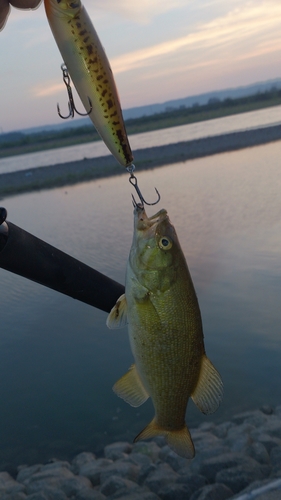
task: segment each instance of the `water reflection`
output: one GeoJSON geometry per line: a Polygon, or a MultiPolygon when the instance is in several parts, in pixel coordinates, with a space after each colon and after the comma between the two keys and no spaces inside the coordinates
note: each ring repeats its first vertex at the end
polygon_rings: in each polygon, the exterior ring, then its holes
{"type": "MultiPolygon", "coordinates": [[[[188,425],[192,427],[203,421],[227,419],[235,412],[265,404],[280,404],[281,388],[276,382],[281,376],[280,354],[281,232],[281,212],[279,163],[281,142],[168,166],[137,174],[144,195],[150,198],[156,185],[162,196],[160,204],[167,209],[176,229],[195,283],[203,317],[207,354],[222,374],[225,385],[225,399],[221,408],[213,417],[203,417],[191,402],[187,414],[188,425]]],[[[96,449],[113,439],[131,439],[151,419],[152,411],[150,402],[135,410],[114,396],[111,386],[129,367],[132,360],[126,330],[109,331],[105,326],[106,314],[21,278],[0,270],[1,290],[0,370],[2,411],[0,417],[0,437],[2,444],[2,460],[37,461],[47,457],[69,455],[85,449],[96,449]]],[[[117,177],[55,190],[12,197],[3,202],[9,213],[9,220],[120,282],[124,282],[125,267],[132,236],[133,222],[130,185],[127,174],[117,177]]],[[[157,208],[149,207],[147,213],[152,214],[157,208]]]]}

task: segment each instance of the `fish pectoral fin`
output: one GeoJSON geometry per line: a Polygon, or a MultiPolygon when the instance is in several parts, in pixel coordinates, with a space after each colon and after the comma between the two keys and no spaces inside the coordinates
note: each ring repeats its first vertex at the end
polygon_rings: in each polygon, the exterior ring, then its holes
{"type": "Polygon", "coordinates": [[[127,323],[127,303],[126,299],[125,294],[124,294],[120,296],[115,305],[111,310],[107,318],[106,324],[109,329],[116,329],[124,327],[127,323]]]}
{"type": "Polygon", "coordinates": [[[113,387],[113,391],[121,398],[132,406],[137,407],[143,404],[149,397],[149,395],[144,387],[142,382],[137,371],[135,364],[133,364],[127,373],[117,381],[113,387]]]}
{"type": "Polygon", "coordinates": [[[165,436],[166,441],[169,447],[176,453],[182,457],[189,459],[193,458],[195,454],[195,450],[190,433],[186,425],[182,429],[178,430],[168,430],[159,426],[155,418],[135,437],[134,442],[141,440],[145,440],[160,435],[165,436]]]}
{"type": "Polygon", "coordinates": [[[200,373],[197,385],[194,391],[191,395],[192,398],[197,407],[205,414],[210,414],[216,411],[220,404],[222,400],[223,394],[223,383],[220,375],[206,355],[203,355],[200,373]]]}

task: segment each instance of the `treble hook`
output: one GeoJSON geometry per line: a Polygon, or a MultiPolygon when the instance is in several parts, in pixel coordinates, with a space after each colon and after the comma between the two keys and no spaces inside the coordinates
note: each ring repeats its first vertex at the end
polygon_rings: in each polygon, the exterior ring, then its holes
{"type": "MultiPolygon", "coordinates": [[[[142,206],[143,204],[150,205],[155,205],[159,202],[161,197],[159,192],[156,187],[155,189],[156,192],[158,196],[158,200],[152,203],[149,203],[144,199],[142,194],[138,186],[137,179],[133,172],[135,168],[136,167],[132,164],[131,166],[127,167],[127,170],[130,174],[129,182],[132,184],[135,189],[140,199],[141,203],[142,206]]],[[[133,202],[134,206],[141,205],[136,202],[136,201],[133,195],[132,194],[133,202]]]]}
{"type": "Polygon", "coordinates": [[[69,99],[68,105],[69,109],[69,114],[70,115],[66,116],[61,115],[60,110],[59,104],[57,104],[57,109],[59,116],[63,119],[67,119],[70,117],[74,118],[74,112],[81,116],[86,116],[90,114],[93,108],[92,103],[89,97],[88,96],[88,100],[90,107],[90,108],[89,112],[84,113],[80,113],[76,108],[73,97],[72,90],[70,84],[70,78],[67,67],[64,63],[61,65],[61,69],[63,73],[63,80],[67,88],[68,95],[69,99]]]}

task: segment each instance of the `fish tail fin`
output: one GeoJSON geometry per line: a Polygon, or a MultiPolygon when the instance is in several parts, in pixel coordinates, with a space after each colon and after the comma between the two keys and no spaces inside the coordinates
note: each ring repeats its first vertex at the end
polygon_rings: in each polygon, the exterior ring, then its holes
{"type": "Polygon", "coordinates": [[[182,457],[190,459],[194,457],[195,451],[191,436],[186,424],[182,429],[178,430],[168,430],[159,426],[155,418],[135,437],[134,442],[141,440],[152,438],[159,435],[165,436],[168,446],[175,452],[182,457]]]}

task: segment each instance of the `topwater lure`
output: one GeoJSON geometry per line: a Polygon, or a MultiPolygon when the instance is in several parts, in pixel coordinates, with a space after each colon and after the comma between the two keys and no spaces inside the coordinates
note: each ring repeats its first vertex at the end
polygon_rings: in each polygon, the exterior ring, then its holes
{"type": "Polygon", "coordinates": [[[117,90],[111,68],[108,59],[93,25],[85,9],[80,0],[69,1],[65,0],[44,0],[46,13],[52,32],[71,78],[87,112],[99,134],[108,148],[119,163],[126,167],[132,165],[133,157],[125,127],[117,90]]]}

